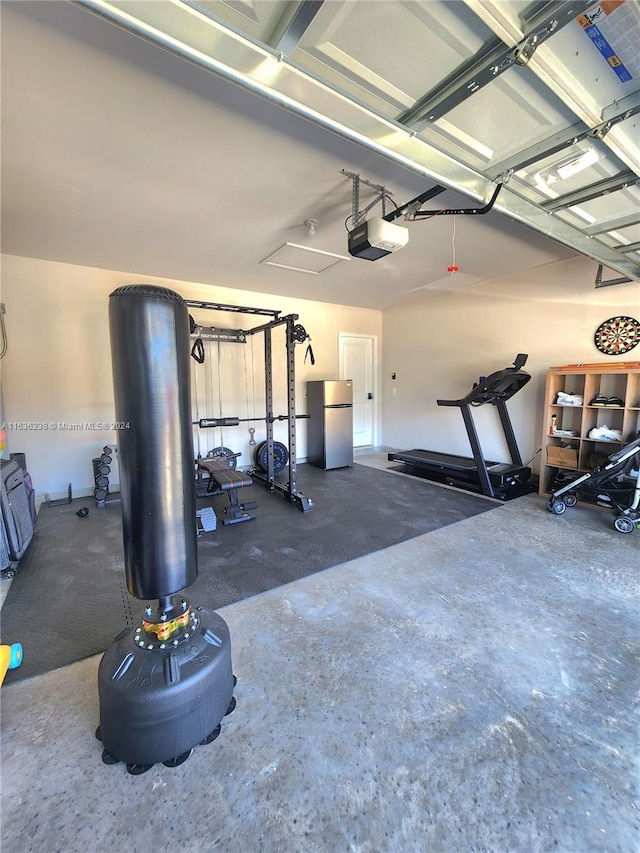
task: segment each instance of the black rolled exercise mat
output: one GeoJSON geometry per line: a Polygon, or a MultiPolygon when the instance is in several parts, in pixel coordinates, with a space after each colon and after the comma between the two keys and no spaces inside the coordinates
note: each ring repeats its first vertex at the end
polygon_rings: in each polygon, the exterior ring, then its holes
{"type": "MultiPolygon", "coordinates": [[[[226,496],[198,500],[198,507],[214,506],[218,519],[216,531],[203,534],[198,541],[199,577],[185,592],[191,603],[215,609],[500,506],[482,497],[441,487],[422,480],[360,465],[326,472],[305,464],[298,466],[298,491],[313,500],[313,510],[303,514],[278,493],[270,493],[260,484],[240,490],[240,501],[257,500],[256,519],[223,527],[223,507],[229,504],[226,496]]],[[[140,622],[145,603],[127,594],[124,568],[120,504],[116,502],[99,509],[91,498],[82,498],[58,507],[41,506],[35,536],[20,564],[1,613],[2,643],[20,642],[23,647],[23,665],[6,673],[5,686],[24,678],[43,673],[104,651],[119,632],[140,622]],[[90,509],[89,515],[81,519],[75,512],[84,505],[90,509]]]]}

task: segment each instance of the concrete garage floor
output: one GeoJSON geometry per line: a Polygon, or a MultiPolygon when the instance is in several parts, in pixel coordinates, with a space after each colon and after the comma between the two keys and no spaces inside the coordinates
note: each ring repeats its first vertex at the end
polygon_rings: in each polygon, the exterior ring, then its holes
{"type": "MultiPolygon", "coordinates": [[[[634,853],[640,848],[638,704],[640,682],[639,533],[624,536],[613,530],[611,514],[582,507],[554,517],[535,494],[445,528],[221,609],[231,631],[238,706],[213,744],[197,748],[187,762],[174,770],[158,765],[142,776],[130,776],[124,765],[104,766],[94,733],[98,720],[97,657],[2,689],[2,852],[39,851],[187,850],[248,853],[356,851],[360,853],[536,853],[540,851],[634,853]]],[[[357,460],[386,467],[385,454],[357,460]]]]}

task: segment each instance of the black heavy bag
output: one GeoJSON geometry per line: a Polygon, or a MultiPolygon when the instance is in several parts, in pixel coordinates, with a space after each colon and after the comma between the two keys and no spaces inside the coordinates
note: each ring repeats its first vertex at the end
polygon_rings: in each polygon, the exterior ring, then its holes
{"type": "Polygon", "coordinates": [[[111,294],[109,307],[119,462],[126,578],[130,593],[140,599],[159,598],[170,595],[194,583],[197,577],[196,506],[192,435],[191,431],[189,321],[186,304],[180,296],[169,289],[148,285],[133,285],[119,288],[111,294]]]}
{"type": "Polygon", "coordinates": [[[178,591],[195,582],[197,575],[195,480],[191,428],[188,313],[182,297],[167,289],[146,285],[120,287],[110,297],[111,341],[118,439],[125,565],[129,592],[141,599],[159,598],[157,609],[147,603],[142,624],[122,632],[104,653],[99,669],[100,723],[97,734],[102,741],[104,763],[126,762],[130,773],[140,773],[159,761],[177,767],[197,744],[210,742],[217,736],[223,716],[234,708],[230,636],[226,622],[215,612],[191,605],[178,591]]]}

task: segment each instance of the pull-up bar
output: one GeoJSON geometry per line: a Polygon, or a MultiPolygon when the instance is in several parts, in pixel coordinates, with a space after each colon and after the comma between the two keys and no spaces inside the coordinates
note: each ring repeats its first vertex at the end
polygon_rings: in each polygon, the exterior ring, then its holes
{"type": "Polygon", "coordinates": [[[281,311],[277,310],[236,306],[221,303],[217,303],[195,300],[185,300],[187,306],[197,308],[235,313],[269,316],[276,318],[280,315],[281,311]]]}

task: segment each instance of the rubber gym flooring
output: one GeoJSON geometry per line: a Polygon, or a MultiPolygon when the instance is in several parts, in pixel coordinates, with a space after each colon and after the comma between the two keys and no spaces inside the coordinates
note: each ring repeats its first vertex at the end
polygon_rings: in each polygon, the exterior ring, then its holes
{"type": "MultiPolygon", "coordinates": [[[[194,604],[216,609],[334,566],[501,506],[497,503],[475,495],[445,489],[420,480],[360,465],[326,472],[305,464],[298,466],[298,491],[313,500],[313,510],[303,514],[277,493],[272,495],[260,484],[241,490],[240,501],[257,500],[256,520],[225,526],[221,522],[226,495],[198,502],[198,507],[213,505],[219,518],[216,531],[203,534],[198,541],[199,577],[185,593],[194,604]]],[[[122,629],[139,623],[145,603],[128,595],[124,571],[120,503],[114,502],[99,510],[91,498],[80,498],[60,507],[41,507],[35,536],[21,563],[2,610],[3,642],[20,641],[25,652],[22,666],[6,674],[6,684],[49,671],[103,651],[122,629]],[[84,505],[91,510],[83,519],[75,514],[84,505]],[[38,630],[24,631],[29,624],[38,630]]]]}

